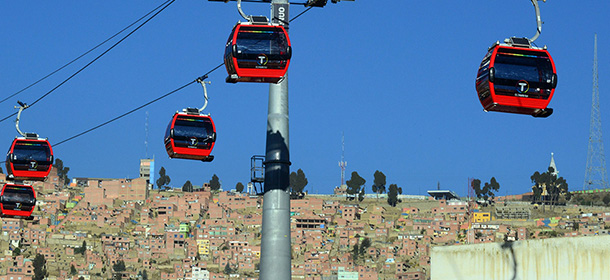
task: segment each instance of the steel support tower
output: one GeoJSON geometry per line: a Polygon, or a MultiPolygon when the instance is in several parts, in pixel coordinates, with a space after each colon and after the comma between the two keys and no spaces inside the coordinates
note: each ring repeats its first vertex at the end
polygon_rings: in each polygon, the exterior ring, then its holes
{"type": "Polygon", "coordinates": [[[597,189],[604,189],[608,188],[608,181],[603,142],[602,127],[601,114],[599,102],[598,70],[597,47],[597,35],[595,34],[593,69],[593,79],[592,102],[590,124],[590,130],[588,146],[588,153],[587,157],[586,170],[583,187],[584,190],[597,189]]]}
{"type": "MultiPolygon", "coordinates": [[[[288,73],[283,80],[277,84],[270,84],[269,89],[265,165],[261,247],[260,275],[259,280],[291,280],[291,246],[289,176],[290,170],[289,145],[288,73]]],[[[289,14],[289,0],[271,0],[271,20],[284,26],[288,30],[289,14]]]]}
{"type": "MultiPolygon", "coordinates": [[[[291,280],[291,247],[290,224],[290,204],[289,181],[290,170],[289,139],[288,80],[288,73],[278,84],[269,84],[269,92],[265,158],[264,163],[264,185],[262,227],[261,234],[261,255],[259,280],[291,280]]],[[[271,3],[271,21],[284,26],[287,31],[289,23],[289,8],[290,2],[286,0],[242,0],[248,2],[271,3]]],[[[328,0],[308,0],[303,4],[307,7],[324,7],[328,0]]],[[[247,17],[241,9],[241,1],[238,0],[238,8],[243,17],[247,17]]],[[[353,0],[331,0],[332,4],[342,1],[355,1],[353,0]]],[[[207,0],[217,2],[228,2],[231,0],[207,0]]]]}

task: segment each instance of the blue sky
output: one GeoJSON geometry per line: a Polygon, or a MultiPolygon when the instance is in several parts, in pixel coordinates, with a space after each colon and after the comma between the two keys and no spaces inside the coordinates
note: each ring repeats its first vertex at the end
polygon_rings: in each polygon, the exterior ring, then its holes
{"type": "MultiPolygon", "coordinates": [[[[546,170],[553,151],[560,175],[567,179],[570,189],[581,189],[585,171],[591,102],[593,46],[594,33],[598,33],[599,79],[603,129],[609,136],[610,80],[610,29],[607,17],[610,5],[607,1],[555,1],[540,2],[544,24],[537,45],[546,45],[557,66],[558,85],[550,105],[556,112],[546,119],[500,113],[484,113],[477,98],[474,83],[479,64],[491,43],[512,36],[532,37],[535,32],[534,10],[530,1],[452,1],[356,0],[313,9],[291,23],[290,34],[294,54],[289,71],[290,105],[290,142],[292,170],[303,169],[310,183],[305,189],[315,193],[330,193],[340,182],[341,134],[345,134],[346,179],[355,170],[365,179],[368,194],[375,170],[385,172],[388,184],[397,183],[408,194],[422,194],[438,185],[465,195],[469,176],[487,182],[494,175],[501,186],[500,195],[528,192],[532,173],[546,170]]],[[[140,30],[59,89],[23,113],[21,130],[35,132],[55,143],[111,119],[183,85],[222,63],[224,45],[233,25],[240,19],[235,2],[177,1],[140,30]]],[[[203,104],[202,89],[196,84],[114,123],[54,148],[55,155],[71,168],[69,177],[136,178],[140,158],[155,156],[156,168],[165,167],[174,187],[181,187],[187,179],[199,186],[217,173],[225,189],[233,189],[236,183],[249,181],[250,156],[264,153],[268,94],[267,84],[226,84],[224,66],[210,75],[208,114],[212,114],[218,134],[212,163],[167,158],[163,143],[163,133],[174,111],[203,104]],[[144,146],[146,113],[148,112],[148,150],[144,146]]],[[[117,1],[13,1],[0,3],[0,94],[1,100],[49,73],[111,36],[164,1],[117,1]]],[[[100,50],[0,105],[0,118],[14,113],[16,101],[33,102],[111,45],[105,45],[100,50]]],[[[16,134],[13,119],[0,123],[0,141],[7,149],[16,134]]],[[[269,15],[269,4],[243,3],[245,13],[269,15]]],[[[291,5],[291,18],[304,10],[303,6],[291,5]]]]}

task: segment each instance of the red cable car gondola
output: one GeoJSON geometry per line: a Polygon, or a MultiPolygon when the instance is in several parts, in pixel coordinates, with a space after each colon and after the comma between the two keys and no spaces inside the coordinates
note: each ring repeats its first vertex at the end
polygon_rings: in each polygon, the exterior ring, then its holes
{"type": "Polygon", "coordinates": [[[286,73],[290,63],[291,53],[291,47],[289,38],[287,33],[283,26],[273,24],[254,22],[248,22],[246,23],[239,23],[235,25],[229,38],[226,45],[224,57],[225,66],[229,75],[225,81],[231,83],[242,82],[278,83],[286,73]]]}
{"type": "Polygon", "coordinates": [[[553,113],[553,109],[547,107],[553,96],[557,83],[557,76],[554,62],[546,48],[535,47],[531,44],[538,38],[541,32],[542,24],[537,0],[531,0],[535,9],[537,26],[536,33],[531,39],[513,37],[505,40],[504,45],[497,42],[490,47],[479,67],[476,82],[476,89],[481,103],[486,111],[493,111],[531,115],[535,117],[548,117],[553,113]]]}
{"type": "Polygon", "coordinates": [[[4,217],[21,217],[30,218],[36,203],[36,193],[32,186],[26,185],[21,185],[6,183],[3,187],[0,193],[0,214],[4,217]]]}
{"type": "Polygon", "coordinates": [[[216,132],[214,123],[209,115],[200,114],[198,109],[189,108],[180,112],[175,113],[167,128],[164,141],[167,152],[170,158],[177,158],[199,160],[208,162],[213,160],[214,156],[210,155],[216,140],[216,132]]]}
{"type": "Polygon", "coordinates": [[[486,111],[495,111],[531,115],[535,117],[547,117],[552,114],[553,110],[547,107],[553,96],[557,81],[556,69],[553,61],[546,48],[531,47],[527,38],[511,38],[511,44],[503,44],[495,43],[489,50],[480,65],[476,82],[476,89],[481,103],[486,111]]]}
{"type": "Polygon", "coordinates": [[[34,134],[27,134],[27,137],[16,137],[11,145],[7,154],[6,165],[9,176],[14,180],[21,180],[44,181],[50,172],[53,162],[53,153],[52,148],[47,139],[39,138],[34,134]]]}

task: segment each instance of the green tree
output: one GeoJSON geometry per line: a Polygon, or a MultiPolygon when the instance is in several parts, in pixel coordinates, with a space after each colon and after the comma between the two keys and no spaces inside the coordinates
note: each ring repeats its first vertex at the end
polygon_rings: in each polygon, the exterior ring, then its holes
{"type": "Polygon", "coordinates": [[[533,202],[536,203],[540,201],[541,201],[542,195],[542,186],[535,182],[538,180],[542,180],[540,179],[541,175],[537,170],[530,178],[535,184],[532,188],[533,194],[533,202]],[[536,178],[536,180],[535,180],[534,178],[536,178]]]}
{"type": "Polygon", "coordinates": [[[475,193],[476,197],[479,199],[483,198],[482,197],[481,181],[478,179],[473,179],[471,183],[471,187],[475,193]]]}
{"type": "Polygon", "coordinates": [[[351,175],[351,179],[347,181],[346,181],[348,198],[352,200],[356,198],[356,197],[360,192],[361,187],[366,183],[366,180],[359,175],[355,170],[351,175]]]}
{"type": "Polygon", "coordinates": [[[56,168],[59,179],[59,180],[63,180],[64,184],[70,183],[69,182],[68,173],[70,169],[69,167],[65,167],[63,162],[61,159],[57,158],[55,159],[55,163],[53,166],[56,168]]]}
{"type": "Polygon", "coordinates": [[[495,192],[499,191],[500,186],[495,177],[492,177],[489,183],[485,183],[483,190],[486,191],[487,195],[486,196],[486,200],[488,200],[492,203],[494,202],[495,198],[495,192]]]}
{"type": "Polygon", "coordinates": [[[289,176],[289,180],[291,192],[291,194],[299,195],[303,193],[305,187],[308,183],[308,179],[306,178],[305,174],[302,169],[298,169],[297,172],[292,172],[289,176]]]}
{"type": "Polygon", "coordinates": [[[216,191],[220,190],[221,186],[220,181],[217,175],[215,174],[213,174],[212,178],[209,182],[209,183],[211,190],[216,191]]]}
{"type": "Polygon", "coordinates": [[[86,241],[83,240],[83,241],[82,245],[80,249],[81,249],[80,253],[84,256],[85,256],[87,249],[87,245],[86,241]]]}
{"type": "Polygon", "coordinates": [[[12,256],[15,257],[19,256],[20,254],[21,256],[21,249],[18,247],[16,247],[12,252],[12,256]]]}
{"type": "Polygon", "coordinates": [[[362,255],[363,256],[371,245],[371,240],[368,238],[364,238],[361,243],[360,246],[360,255],[362,255]]]}
{"type": "Polygon", "coordinates": [[[244,188],[244,185],[240,182],[237,183],[235,188],[238,193],[239,193],[243,192],[244,188]]]}
{"type": "Polygon", "coordinates": [[[377,194],[377,200],[379,196],[379,194],[385,193],[386,189],[385,187],[386,183],[386,178],[385,174],[378,170],[374,172],[374,182],[372,186],[372,191],[377,194]]]}
{"type": "Polygon", "coordinates": [[[495,192],[499,191],[500,186],[495,177],[492,177],[488,183],[487,181],[481,189],[481,182],[479,179],[475,179],[471,182],[471,186],[475,193],[477,199],[484,200],[486,204],[488,202],[493,203],[495,196],[495,192]]]}
{"type": "Polygon", "coordinates": [[[81,246],[82,247],[75,248],[74,251],[75,254],[82,254],[84,256],[86,252],[87,248],[86,240],[85,242],[84,240],[81,246]]]}
{"type": "Polygon", "coordinates": [[[544,210],[544,199],[542,195],[545,187],[546,182],[549,181],[549,176],[551,175],[546,172],[542,173],[536,171],[530,178],[534,185],[532,188],[534,196],[534,202],[541,202],[543,207],[543,212],[544,210]]]}
{"type": "Polygon", "coordinates": [[[113,272],[114,270],[114,279],[117,280],[122,279],[122,272],[123,272],[127,269],[123,260],[119,260],[112,266],[113,272]]]}
{"type": "Polygon", "coordinates": [[[126,270],[126,268],[125,264],[123,260],[120,260],[116,262],[112,267],[115,272],[121,272],[126,270]]]}
{"type": "Polygon", "coordinates": [[[365,196],[365,189],[364,187],[362,188],[361,189],[358,195],[358,201],[361,202],[364,200],[365,196]]]}
{"type": "Polygon", "coordinates": [[[35,257],[33,262],[34,274],[33,280],[43,280],[47,275],[46,265],[46,261],[43,254],[36,254],[36,257],[35,257]]]}
{"type": "Polygon", "coordinates": [[[191,182],[189,181],[191,180],[187,180],[182,187],[182,191],[185,192],[193,192],[193,186],[191,182]]]}
{"type": "Polygon", "coordinates": [[[360,244],[356,243],[353,248],[351,252],[351,256],[354,263],[356,263],[358,259],[360,252],[359,245],[360,244]]]}
{"type": "Polygon", "coordinates": [[[160,189],[163,187],[167,187],[171,181],[171,179],[166,173],[166,171],[164,167],[161,167],[160,171],[159,169],[159,177],[156,181],[156,183],[159,189],[160,189]]]}
{"type": "MultiPolygon", "coordinates": [[[[389,188],[388,193],[387,201],[390,206],[394,207],[397,205],[398,201],[399,188],[398,187],[396,184],[390,184],[389,188]]],[[[402,193],[402,189],[400,189],[400,193],[402,193]]]]}
{"type": "Polygon", "coordinates": [[[72,264],[70,268],[70,275],[74,275],[73,276],[78,274],[78,272],[73,264],[72,264]]]}
{"type": "Polygon", "coordinates": [[[543,207],[543,212],[545,203],[550,203],[553,209],[559,198],[562,194],[566,197],[566,201],[570,199],[570,195],[568,191],[568,184],[566,180],[562,177],[558,177],[553,167],[549,167],[547,171],[543,173],[535,172],[530,178],[535,185],[532,188],[534,192],[534,196],[539,193],[543,207]],[[546,190],[546,195],[541,195],[544,194],[544,190],[546,190]]]}
{"type": "Polygon", "coordinates": [[[233,273],[233,269],[231,268],[230,263],[227,262],[227,263],[224,268],[224,273],[228,275],[228,274],[232,274],[233,273]]]}

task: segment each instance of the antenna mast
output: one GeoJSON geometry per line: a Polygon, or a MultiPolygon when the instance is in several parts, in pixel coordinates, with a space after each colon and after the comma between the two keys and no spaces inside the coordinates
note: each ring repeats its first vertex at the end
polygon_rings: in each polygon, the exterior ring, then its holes
{"type": "Polygon", "coordinates": [[[146,111],[145,132],[145,142],[144,140],[145,148],[145,153],[146,157],[144,158],[148,159],[148,144],[149,130],[148,126],[149,122],[149,113],[150,112],[146,111]]]}
{"type": "Polygon", "coordinates": [[[595,34],[594,52],[593,71],[593,84],[592,103],[590,125],[590,130],[585,180],[584,179],[583,189],[587,190],[594,189],[604,189],[608,188],[608,183],[606,166],[604,150],[602,133],[601,114],[599,100],[598,71],[597,48],[597,34],[595,34]]]}
{"type": "Polygon", "coordinates": [[[345,185],[345,172],[347,164],[347,163],[344,159],[344,132],[342,132],[342,152],[341,161],[339,162],[339,166],[341,170],[341,186],[345,185]]]}

